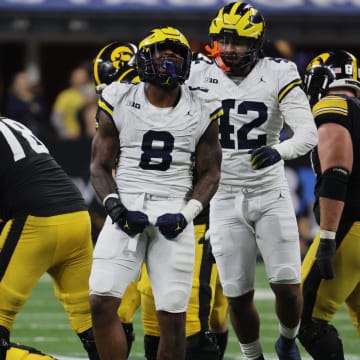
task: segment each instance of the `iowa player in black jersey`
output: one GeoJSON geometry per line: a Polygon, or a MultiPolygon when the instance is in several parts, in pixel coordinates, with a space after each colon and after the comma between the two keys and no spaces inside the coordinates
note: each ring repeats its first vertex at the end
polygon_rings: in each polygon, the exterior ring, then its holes
{"type": "Polygon", "coordinates": [[[312,153],[313,168],[316,174],[315,200],[314,209],[320,230],[308,251],[302,265],[302,285],[304,304],[301,326],[298,336],[302,344],[315,360],[344,360],[343,345],[336,328],[329,323],[341,305],[345,303],[354,326],[360,337],[360,165],[360,93],[360,83],[358,77],[358,61],[353,55],[345,51],[330,51],[316,56],[307,67],[304,82],[305,91],[310,101],[318,130],[318,145],[312,153]]]}
{"type": "Polygon", "coordinates": [[[65,172],[57,163],[43,143],[25,126],[11,119],[0,118],[0,218],[5,222],[0,237],[0,360],[5,360],[10,341],[10,335],[16,315],[21,309],[35,285],[44,273],[48,273],[53,280],[55,293],[67,313],[72,329],[79,337],[91,360],[97,360],[98,356],[93,338],[89,301],[88,281],[92,259],[92,244],[90,218],[84,201],[79,191],[65,172]]]}

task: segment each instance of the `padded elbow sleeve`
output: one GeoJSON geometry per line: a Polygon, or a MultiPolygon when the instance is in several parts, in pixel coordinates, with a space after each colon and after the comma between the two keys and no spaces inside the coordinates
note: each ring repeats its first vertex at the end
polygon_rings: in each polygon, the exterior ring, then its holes
{"type": "Polygon", "coordinates": [[[347,186],[349,178],[349,172],[342,168],[334,167],[326,170],[322,175],[321,184],[319,194],[319,196],[329,198],[335,200],[341,201],[345,202],[347,191],[347,186]]]}

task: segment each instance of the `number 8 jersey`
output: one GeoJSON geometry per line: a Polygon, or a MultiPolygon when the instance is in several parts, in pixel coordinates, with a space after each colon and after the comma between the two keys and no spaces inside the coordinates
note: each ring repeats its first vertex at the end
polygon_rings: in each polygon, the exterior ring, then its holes
{"type": "Polygon", "coordinates": [[[144,83],[127,83],[115,82],[104,89],[98,104],[100,109],[104,111],[113,122],[119,133],[120,151],[115,176],[115,180],[120,193],[146,193],[154,195],[183,198],[192,190],[192,172],[195,150],[199,140],[212,121],[217,120],[222,113],[221,102],[206,103],[195,96],[185,86],[181,86],[181,96],[176,106],[169,108],[161,108],[153,106],[145,97],[144,83]]]}
{"type": "Polygon", "coordinates": [[[316,145],[317,133],[307,98],[300,86],[301,82],[296,66],[293,62],[279,58],[264,58],[259,60],[249,74],[244,78],[230,78],[213,62],[202,60],[197,60],[193,62],[189,79],[186,83],[192,91],[208,101],[221,99],[224,113],[220,120],[220,141],[223,152],[222,171],[220,187],[224,185],[257,186],[271,183],[280,184],[284,179],[283,161],[256,171],[251,168],[249,151],[264,146],[272,146],[277,149],[283,160],[292,159],[305,154],[316,145]],[[280,134],[285,122],[293,132],[293,137],[280,143],[280,134]]]}

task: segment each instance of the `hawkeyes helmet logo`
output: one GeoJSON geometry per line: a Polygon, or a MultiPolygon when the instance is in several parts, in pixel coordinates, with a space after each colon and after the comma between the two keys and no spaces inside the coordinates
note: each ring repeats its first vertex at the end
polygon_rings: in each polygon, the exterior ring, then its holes
{"type": "Polygon", "coordinates": [[[137,46],[129,42],[112,42],[101,49],[94,60],[93,71],[93,76],[97,92],[101,92],[104,87],[112,82],[116,81],[139,82],[140,80],[137,71],[133,68],[134,57],[137,51],[137,46]]]}
{"type": "Polygon", "coordinates": [[[358,71],[358,61],[356,57],[347,51],[341,50],[329,51],[318,55],[309,63],[306,69],[304,77],[303,88],[309,100],[311,106],[315,105],[322,97],[326,95],[327,90],[331,88],[348,88],[352,89],[357,97],[360,97],[360,85],[358,71]]]}

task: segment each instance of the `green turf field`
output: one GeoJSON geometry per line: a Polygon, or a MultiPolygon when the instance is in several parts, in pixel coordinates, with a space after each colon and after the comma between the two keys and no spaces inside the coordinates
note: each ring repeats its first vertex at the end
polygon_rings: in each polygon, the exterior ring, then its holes
{"type": "MultiPolygon", "coordinates": [[[[48,277],[43,277],[34,290],[29,300],[19,315],[17,316],[12,334],[11,341],[35,347],[50,354],[70,357],[87,357],[78,338],[71,330],[64,311],[53,294],[51,283],[48,277]]],[[[264,274],[263,266],[259,264],[257,274],[257,294],[256,299],[262,321],[261,332],[263,347],[268,360],[277,359],[273,347],[278,334],[278,325],[273,310],[273,298],[267,287],[267,283],[264,274]]],[[[344,308],[336,316],[334,323],[337,327],[343,339],[346,355],[346,360],[360,360],[360,342],[344,308]]],[[[143,359],[142,329],[139,310],[135,317],[134,325],[136,333],[136,339],[132,349],[130,360],[143,359]]],[[[227,349],[224,360],[242,359],[237,341],[231,330],[227,349]]],[[[310,359],[299,345],[303,355],[303,359],[310,359]]]]}

